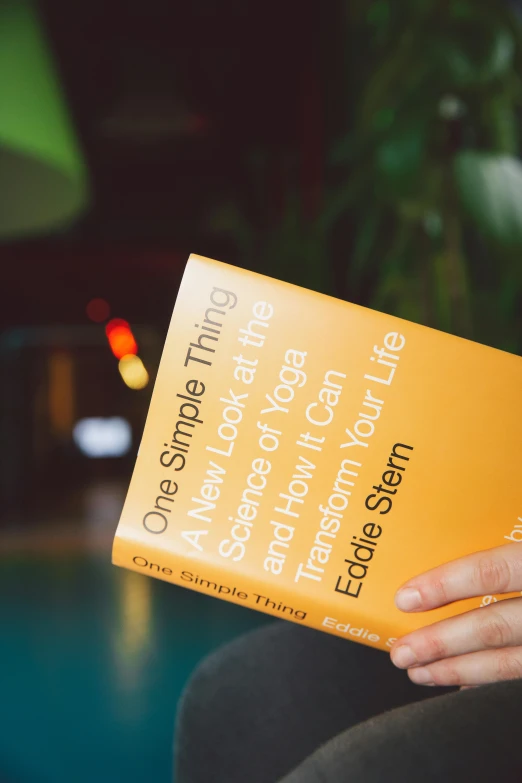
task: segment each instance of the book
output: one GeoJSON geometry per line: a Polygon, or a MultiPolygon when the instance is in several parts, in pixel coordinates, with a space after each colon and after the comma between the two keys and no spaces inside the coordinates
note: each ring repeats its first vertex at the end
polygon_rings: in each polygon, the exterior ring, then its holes
{"type": "Polygon", "coordinates": [[[522,418],[520,414],[522,359],[516,356],[193,254],[187,263],[167,335],[138,456],[114,542],[114,564],[269,614],[385,650],[400,636],[426,624],[498,600],[501,596],[483,596],[420,614],[404,614],[395,607],[394,596],[400,585],[419,573],[468,553],[522,540],[522,418]]]}

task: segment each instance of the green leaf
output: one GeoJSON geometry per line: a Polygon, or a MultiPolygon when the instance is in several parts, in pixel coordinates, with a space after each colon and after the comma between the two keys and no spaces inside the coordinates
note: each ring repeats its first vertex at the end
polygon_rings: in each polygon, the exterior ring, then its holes
{"type": "Polygon", "coordinates": [[[417,323],[423,323],[425,319],[421,283],[418,277],[406,277],[392,265],[388,264],[383,268],[380,283],[375,295],[372,305],[377,309],[417,323]]]}
{"type": "Polygon", "coordinates": [[[447,331],[451,331],[452,321],[451,305],[448,288],[446,271],[447,267],[447,259],[441,254],[433,259],[432,269],[433,285],[433,297],[436,315],[436,324],[437,328],[447,331]]]}
{"type": "Polygon", "coordinates": [[[370,6],[367,12],[367,21],[372,25],[379,27],[387,25],[389,22],[391,14],[391,4],[386,0],[375,0],[370,6]]]}
{"type": "Polygon", "coordinates": [[[498,25],[497,19],[484,15],[478,15],[475,19],[455,24],[450,35],[439,40],[435,46],[441,66],[447,73],[453,85],[459,89],[488,84],[504,75],[512,65],[515,51],[515,42],[511,33],[507,28],[498,25]]]}
{"type": "Polygon", "coordinates": [[[463,207],[482,233],[500,245],[507,247],[522,247],[522,164],[514,157],[474,151],[467,151],[459,154],[456,158],[454,168],[455,180],[463,207]]]}
{"type": "Polygon", "coordinates": [[[347,271],[347,279],[351,287],[358,284],[363,270],[379,236],[379,229],[382,222],[382,207],[377,203],[371,205],[361,220],[354,245],[353,253],[347,271]]]}
{"type": "Polygon", "coordinates": [[[498,92],[492,96],[488,104],[486,104],[485,120],[489,123],[491,135],[496,151],[504,154],[516,156],[518,152],[518,121],[513,100],[506,90],[503,92],[498,92]]]}
{"type": "Polygon", "coordinates": [[[426,141],[425,127],[418,123],[385,139],[379,146],[376,153],[376,164],[379,173],[396,194],[408,194],[414,186],[420,171],[425,151],[426,141]]]}

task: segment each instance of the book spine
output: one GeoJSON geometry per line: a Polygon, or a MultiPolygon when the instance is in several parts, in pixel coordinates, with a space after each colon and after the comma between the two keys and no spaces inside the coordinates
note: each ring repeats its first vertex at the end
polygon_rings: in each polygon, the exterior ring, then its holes
{"type": "Polygon", "coordinates": [[[373,621],[370,628],[360,613],[351,611],[349,617],[297,590],[289,590],[252,576],[237,574],[230,570],[196,558],[188,558],[119,534],[113,550],[113,563],[118,566],[261,612],[268,615],[345,638],[355,640],[383,650],[389,650],[395,637],[391,637],[393,630],[382,623],[373,621]]]}

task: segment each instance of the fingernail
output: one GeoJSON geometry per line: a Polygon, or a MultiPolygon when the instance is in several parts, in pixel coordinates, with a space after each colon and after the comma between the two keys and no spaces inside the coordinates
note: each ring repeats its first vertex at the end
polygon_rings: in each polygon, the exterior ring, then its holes
{"type": "Polygon", "coordinates": [[[420,668],[412,668],[408,673],[410,678],[414,683],[422,685],[431,686],[435,684],[431,678],[431,674],[429,672],[427,668],[418,667],[420,668]]]}
{"type": "Polygon", "coordinates": [[[421,607],[421,595],[418,589],[409,587],[406,587],[398,591],[395,597],[395,603],[398,608],[404,611],[411,611],[421,607]]]}
{"type": "Polygon", "coordinates": [[[401,645],[392,652],[392,661],[398,668],[407,668],[418,662],[417,658],[411,648],[407,645],[401,645]]]}

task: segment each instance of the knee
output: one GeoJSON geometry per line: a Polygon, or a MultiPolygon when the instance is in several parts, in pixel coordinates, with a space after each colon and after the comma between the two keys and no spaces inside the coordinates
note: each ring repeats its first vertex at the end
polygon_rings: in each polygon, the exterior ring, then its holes
{"type": "Polygon", "coordinates": [[[260,704],[265,704],[268,692],[279,691],[304,650],[314,637],[315,632],[305,628],[297,628],[288,623],[273,623],[242,636],[208,656],[199,664],[190,677],[180,699],[177,717],[177,736],[179,741],[197,730],[199,734],[207,729],[215,735],[217,726],[220,733],[226,733],[226,727],[236,715],[255,715],[260,704]]]}
{"type": "Polygon", "coordinates": [[[178,747],[183,746],[188,738],[194,736],[201,736],[201,732],[205,732],[205,724],[211,720],[211,716],[219,709],[219,703],[217,682],[221,679],[220,668],[226,668],[227,649],[226,648],[205,658],[198,664],[191,674],[182,692],[178,703],[176,721],[176,740],[178,747]]]}
{"type": "Polygon", "coordinates": [[[280,628],[277,623],[247,634],[232,642],[208,656],[198,665],[190,677],[178,703],[175,732],[176,781],[207,781],[209,768],[224,770],[238,754],[237,744],[239,735],[255,733],[257,723],[264,714],[261,704],[265,687],[259,687],[260,681],[269,676],[269,670],[277,664],[271,654],[279,632],[273,633],[273,628],[280,628]]]}
{"type": "Polygon", "coordinates": [[[202,660],[192,673],[183,691],[178,704],[176,727],[177,742],[182,744],[185,738],[196,732],[199,736],[208,729],[215,733],[217,725],[223,732],[232,715],[243,714],[248,702],[254,697],[252,678],[256,681],[255,668],[259,670],[261,650],[267,665],[266,640],[271,634],[272,626],[267,626],[244,635],[212,653],[202,660]]]}

